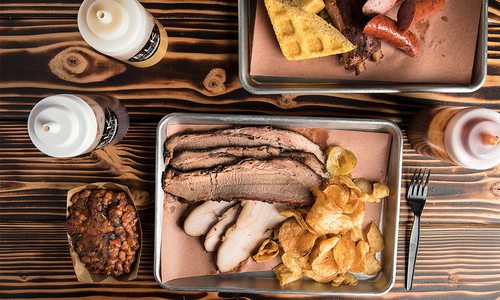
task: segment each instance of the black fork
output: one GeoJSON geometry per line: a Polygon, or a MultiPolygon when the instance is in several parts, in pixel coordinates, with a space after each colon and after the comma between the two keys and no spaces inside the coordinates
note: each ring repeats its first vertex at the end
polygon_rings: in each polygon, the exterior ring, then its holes
{"type": "Polygon", "coordinates": [[[411,290],[412,286],[415,266],[417,255],[420,231],[420,219],[426,200],[427,196],[428,184],[431,170],[423,169],[417,170],[414,171],[414,172],[407,190],[406,199],[414,214],[414,219],[410,239],[409,252],[407,265],[406,288],[407,290],[411,290]]]}

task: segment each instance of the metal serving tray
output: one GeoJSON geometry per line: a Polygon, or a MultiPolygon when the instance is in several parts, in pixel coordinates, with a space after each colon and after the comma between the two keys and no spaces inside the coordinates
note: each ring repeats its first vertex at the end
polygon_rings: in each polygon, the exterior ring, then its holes
{"type": "Polygon", "coordinates": [[[251,293],[301,294],[339,296],[347,295],[356,296],[373,296],[386,294],[392,287],[396,276],[397,249],[399,214],[403,140],[400,128],[392,122],[381,120],[334,118],[277,117],[263,116],[204,114],[173,113],[168,115],[161,120],[157,129],[156,158],[156,188],[155,221],[154,275],[158,283],[164,288],[176,291],[215,291],[220,292],[251,293]],[[386,182],[391,191],[391,195],[383,201],[383,210],[381,216],[381,228],[387,245],[381,254],[383,269],[376,277],[365,280],[360,280],[358,286],[354,287],[346,286],[334,287],[328,284],[323,284],[308,280],[303,280],[281,287],[271,271],[203,276],[177,279],[162,283],[160,269],[164,197],[164,193],[162,189],[162,173],[165,169],[163,153],[167,127],[176,124],[203,125],[233,125],[237,126],[250,125],[260,126],[269,125],[278,127],[299,128],[323,128],[343,130],[383,132],[392,136],[386,182]]]}
{"type": "Polygon", "coordinates": [[[469,93],[477,90],[483,85],[486,78],[487,68],[487,50],[488,0],[482,0],[480,21],[471,83],[464,85],[460,84],[402,83],[359,81],[352,85],[352,81],[310,78],[306,79],[250,75],[251,42],[255,10],[255,0],[238,0],[239,32],[239,75],[242,86],[249,92],[255,94],[272,94],[295,93],[307,94],[320,93],[385,93],[408,92],[428,92],[451,93],[469,93]]]}

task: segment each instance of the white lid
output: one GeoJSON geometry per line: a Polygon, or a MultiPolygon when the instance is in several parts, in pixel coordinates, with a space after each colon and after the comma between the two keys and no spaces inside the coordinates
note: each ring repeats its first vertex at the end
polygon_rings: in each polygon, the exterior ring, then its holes
{"type": "Polygon", "coordinates": [[[42,152],[50,156],[57,157],[74,157],[86,153],[95,141],[97,130],[97,119],[92,109],[87,103],[77,96],[66,94],[61,94],[48,97],[38,102],[33,108],[28,119],[28,129],[29,135],[34,145],[42,152]]]}
{"type": "Polygon", "coordinates": [[[454,116],[450,121],[445,131],[445,146],[451,158],[459,164],[470,169],[482,170],[494,167],[500,163],[500,144],[495,145],[486,143],[483,138],[486,134],[492,137],[500,136],[500,114],[490,109],[478,108],[470,108],[463,111],[454,116]]]}
{"type": "Polygon", "coordinates": [[[152,17],[138,1],[134,0],[85,0],[81,5],[78,14],[78,26],[81,34],[85,41],[98,51],[113,57],[125,60],[130,58],[137,54],[142,49],[149,39],[153,26],[154,22],[152,17]]]}

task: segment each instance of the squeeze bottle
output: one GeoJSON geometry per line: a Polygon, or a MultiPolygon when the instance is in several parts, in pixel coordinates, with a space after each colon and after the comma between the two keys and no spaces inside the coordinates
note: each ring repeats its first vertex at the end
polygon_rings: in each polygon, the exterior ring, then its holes
{"type": "Polygon", "coordinates": [[[48,97],[40,101],[33,107],[28,119],[28,133],[33,143],[41,152],[53,157],[75,157],[119,142],[126,134],[129,124],[128,114],[124,106],[116,99],[105,96],[85,96],[66,94],[61,94],[48,97]]]}
{"type": "Polygon", "coordinates": [[[500,114],[489,109],[474,107],[438,107],[424,110],[415,116],[410,124],[408,135],[410,143],[419,153],[470,169],[485,170],[500,164],[500,114]]]}
{"type": "Polygon", "coordinates": [[[136,0],[85,0],[81,5],[78,14],[78,26],[81,34],[86,42],[95,49],[102,53],[120,60],[137,67],[149,67],[159,62],[164,56],[166,52],[168,44],[168,38],[164,27],[136,0]]]}

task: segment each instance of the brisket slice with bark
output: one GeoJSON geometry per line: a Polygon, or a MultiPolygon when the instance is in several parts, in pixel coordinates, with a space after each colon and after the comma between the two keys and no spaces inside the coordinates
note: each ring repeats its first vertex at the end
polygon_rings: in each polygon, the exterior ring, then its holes
{"type": "Polygon", "coordinates": [[[191,171],[201,169],[206,169],[234,164],[241,160],[248,158],[254,158],[264,160],[274,158],[290,158],[298,161],[309,167],[319,175],[324,178],[328,178],[328,173],[323,163],[319,161],[317,157],[310,153],[301,151],[289,150],[268,146],[261,146],[259,147],[225,147],[200,150],[186,150],[175,155],[170,162],[170,166],[181,171],[191,171]]]}
{"type": "Polygon", "coordinates": [[[262,161],[263,160],[250,159],[244,160],[237,164],[217,169],[188,172],[180,172],[173,169],[166,169],[164,176],[164,191],[187,202],[204,201],[212,200],[217,201],[252,200],[286,204],[292,206],[305,206],[313,204],[310,188],[321,185],[322,178],[306,165],[292,159],[281,158],[262,161]]]}
{"type": "Polygon", "coordinates": [[[332,21],[334,26],[352,42],[356,46],[355,50],[343,54],[343,59],[346,69],[356,69],[356,75],[365,70],[364,62],[368,59],[376,61],[383,57],[381,50],[381,43],[379,39],[363,33],[363,30],[369,19],[362,12],[362,7],[366,1],[362,0],[325,0],[325,8],[332,21]]]}
{"type": "Polygon", "coordinates": [[[167,166],[176,152],[187,150],[196,150],[220,147],[229,147],[233,146],[248,147],[264,146],[267,145],[278,148],[308,152],[314,154],[323,164],[325,161],[325,157],[320,147],[316,144],[301,134],[288,130],[269,127],[244,127],[238,128],[224,129],[206,133],[192,133],[175,135],[167,139],[165,143],[165,163],[167,166]]]}

